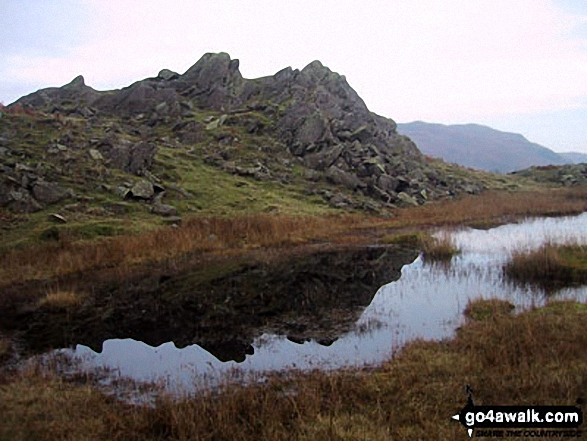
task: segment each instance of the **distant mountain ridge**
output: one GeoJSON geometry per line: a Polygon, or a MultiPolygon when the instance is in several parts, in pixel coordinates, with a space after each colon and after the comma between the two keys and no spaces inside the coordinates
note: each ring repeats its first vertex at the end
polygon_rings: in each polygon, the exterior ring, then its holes
{"type": "Polygon", "coordinates": [[[435,124],[418,121],[404,124],[397,124],[398,132],[408,136],[415,142],[420,150],[427,155],[444,159],[445,161],[477,169],[502,173],[506,173],[527,168],[532,166],[549,165],[562,165],[573,161],[545,147],[527,140],[523,135],[519,134],[499,131],[486,126],[475,124],[451,125],[435,124]]]}
{"type": "Polygon", "coordinates": [[[562,157],[566,159],[568,163],[580,164],[581,163],[587,163],[587,154],[578,152],[566,152],[562,153],[559,153],[562,157]]]}

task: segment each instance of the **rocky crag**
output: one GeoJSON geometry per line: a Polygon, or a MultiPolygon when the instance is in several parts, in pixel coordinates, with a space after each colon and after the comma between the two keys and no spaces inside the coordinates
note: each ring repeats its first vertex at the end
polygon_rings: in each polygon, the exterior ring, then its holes
{"type": "Polygon", "coordinates": [[[537,166],[514,172],[511,174],[531,179],[538,182],[552,184],[565,187],[582,186],[587,185],[587,164],[583,163],[579,164],[571,164],[560,166],[549,165],[547,166],[537,166]]]}
{"type": "MultiPolygon", "coordinates": [[[[302,70],[284,69],[272,76],[247,80],[239,73],[239,61],[221,53],[205,55],[182,75],[165,69],[155,77],[142,80],[120,90],[97,91],[86,85],[81,75],[63,87],[43,89],[22,98],[0,111],[0,209],[21,213],[35,212],[56,204],[62,212],[81,210],[99,215],[132,210],[133,202],[143,202],[154,215],[175,216],[180,212],[206,209],[203,190],[191,179],[201,170],[215,170],[216,175],[209,184],[226,183],[238,188],[250,185],[248,195],[260,187],[254,183],[266,183],[265,187],[327,208],[381,211],[398,206],[422,204],[429,200],[483,191],[483,184],[473,173],[448,172],[424,157],[409,138],[398,134],[393,120],[372,113],[343,77],[315,60],[302,70]]],[[[248,200],[253,209],[273,209],[255,206],[254,195],[248,200]]],[[[236,208],[248,208],[233,201],[236,208]]]]}

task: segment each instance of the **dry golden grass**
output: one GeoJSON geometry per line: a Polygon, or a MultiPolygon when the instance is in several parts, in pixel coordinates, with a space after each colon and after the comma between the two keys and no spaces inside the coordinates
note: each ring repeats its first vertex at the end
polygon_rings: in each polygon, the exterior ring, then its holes
{"type": "Polygon", "coordinates": [[[369,370],[348,370],[274,377],[264,384],[256,384],[246,387],[230,387],[178,401],[163,397],[152,407],[133,407],[108,398],[85,385],[68,383],[53,376],[45,376],[38,372],[20,374],[5,380],[0,389],[0,414],[4,415],[0,429],[0,439],[108,440],[353,440],[362,439],[375,440],[464,439],[466,435],[462,426],[450,418],[466,403],[465,385],[471,385],[477,405],[569,405],[586,396],[587,385],[587,305],[561,301],[541,309],[514,316],[499,312],[504,309],[484,306],[480,309],[489,310],[487,319],[471,321],[461,328],[454,339],[444,342],[413,341],[382,367],[369,370]]]}
{"type": "Polygon", "coordinates": [[[484,221],[491,223],[496,222],[502,222],[518,217],[544,215],[550,216],[581,213],[586,210],[587,188],[564,189],[531,191],[504,192],[487,192],[479,196],[465,197],[451,201],[429,204],[408,209],[400,210],[397,217],[394,221],[398,226],[443,225],[456,225],[484,221]]]}
{"type": "Polygon", "coordinates": [[[67,310],[81,305],[84,299],[84,296],[72,291],[56,291],[47,293],[46,296],[38,300],[37,307],[48,310],[67,310]]]}
{"type": "Polygon", "coordinates": [[[115,267],[122,268],[179,257],[191,253],[227,253],[235,250],[244,251],[261,247],[282,247],[314,242],[342,242],[373,241],[376,234],[364,233],[404,228],[424,228],[428,226],[466,224],[472,222],[498,222],[521,216],[567,214],[574,214],[584,211],[587,189],[573,189],[514,193],[502,192],[488,193],[456,200],[433,203],[418,207],[396,210],[393,218],[380,218],[363,215],[329,216],[296,216],[263,214],[242,216],[228,219],[215,217],[188,219],[181,228],[166,227],[136,235],[118,236],[97,241],[85,241],[73,242],[62,240],[57,243],[44,243],[5,252],[0,256],[0,287],[31,280],[41,280],[88,270],[115,267]]]}
{"type": "Polygon", "coordinates": [[[112,237],[101,241],[71,243],[67,241],[51,244],[41,244],[23,249],[9,251],[0,257],[0,284],[5,286],[19,281],[36,280],[93,269],[118,266],[129,266],[172,258],[195,252],[213,252],[222,253],[233,249],[247,250],[261,247],[295,245],[323,236],[335,235],[357,222],[359,218],[351,216],[335,217],[325,217],[266,215],[251,215],[231,219],[219,218],[194,218],[187,221],[181,228],[162,228],[142,234],[112,237]]]}

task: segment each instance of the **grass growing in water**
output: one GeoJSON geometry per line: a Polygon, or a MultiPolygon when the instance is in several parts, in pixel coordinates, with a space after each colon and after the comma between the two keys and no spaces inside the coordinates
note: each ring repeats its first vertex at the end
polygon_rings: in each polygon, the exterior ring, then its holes
{"type": "Polygon", "coordinates": [[[460,252],[456,245],[453,237],[450,233],[444,232],[435,238],[430,236],[423,241],[422,246],[423,256],[426,261],[439,261],[443,262],[450,261],[454,255],[460,252]]]}
{"type": "Polygon", "coordinates": [[[587,283],[587,246],[574,243],[558,245],[551,242],[547,242],[539,248],[531,251],[523,250],[517,250],[513,252],[511,258],[504,267],[504,271],[507,276],[518,282],[536,284],[546,287],[553,287],[587,283]]]}

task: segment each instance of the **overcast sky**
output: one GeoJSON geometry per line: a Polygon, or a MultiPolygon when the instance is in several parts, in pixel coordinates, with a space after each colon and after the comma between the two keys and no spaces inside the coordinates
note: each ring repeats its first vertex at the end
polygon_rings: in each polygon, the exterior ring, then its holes
{"type": "Polygon", "coordinates": [[[448,124],[475,123],[524,134],[528,139],[558,151],[587,151],[587,0],[289,0],[0,0],[0,102],[7,104],[42,87],[64,85],[81,73],[87,84],[99,90],[123,87],[166,68],[182,73],[207,52],[225,52],[240,60],[240,71],[248,78],[270,75],[287,66],[300,69],[315,59],[345,76],[371,110],[400,122],[419,120],[448,124]]]}

